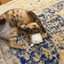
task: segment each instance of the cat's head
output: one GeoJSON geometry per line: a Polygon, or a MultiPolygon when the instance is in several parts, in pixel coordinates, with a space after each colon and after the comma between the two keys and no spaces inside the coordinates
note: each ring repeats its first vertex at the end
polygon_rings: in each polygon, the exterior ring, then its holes
{"type": "Polygon", "coordinates": [[[38,24],[34,22],[30,22],[32,23],[28,23],[26,27],[28,33],[36,33],[40,32],[40,28],[38,24]]]}

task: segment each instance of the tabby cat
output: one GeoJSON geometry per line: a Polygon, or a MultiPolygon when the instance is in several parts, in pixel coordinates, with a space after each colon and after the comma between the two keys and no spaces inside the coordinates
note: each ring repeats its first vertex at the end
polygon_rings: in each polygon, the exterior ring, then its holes
{"type": "Polygon", "coordinates": [[[11,9],[7,11],[0,16],[0,38],[3,39],[8,40],[10,47],[13,47],[21,49],[25,49],[25,47],[24,46],[20,46],[16,44],[15,43],[16,39],[17,41],[17,37],[18,35],[17,34],[19,30],[19,28],[22,29],[26,30],[27,33],[30,33],[29,29],[30,30],[34,31],[33,32],[35,31],[31,29],[37,28],[39,28],[41,33],[46,33],[46,32],[45,28],[44,28],[36,14],[34,12],[25,10],[26,9],[11,9]],[[32,26],[34,28],[31,28],[32,26]],[[31,27],[29,27],[30,25],[31,27]]]}

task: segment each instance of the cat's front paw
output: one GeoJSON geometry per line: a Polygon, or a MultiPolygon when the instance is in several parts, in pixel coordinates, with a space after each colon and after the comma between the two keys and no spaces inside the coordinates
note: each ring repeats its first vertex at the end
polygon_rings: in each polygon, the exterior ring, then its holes
{"type": "Polygon", "coordinates": [[[21,25],[22,30],[23,29],[26,29],[26,25],[21,25]]]}

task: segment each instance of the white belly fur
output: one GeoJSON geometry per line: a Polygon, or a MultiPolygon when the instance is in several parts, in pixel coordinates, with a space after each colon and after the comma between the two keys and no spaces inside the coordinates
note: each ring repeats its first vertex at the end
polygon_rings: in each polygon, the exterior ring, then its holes
{"type": "Polygon", "coordinates": [[[11,32],[12,31],[16,31],[16,28],[13,28],[9,26],[9,23],[7,23],[3,30],[0,32],[0,37],[5,38],[3,39],[8,39],[11,32]]]}

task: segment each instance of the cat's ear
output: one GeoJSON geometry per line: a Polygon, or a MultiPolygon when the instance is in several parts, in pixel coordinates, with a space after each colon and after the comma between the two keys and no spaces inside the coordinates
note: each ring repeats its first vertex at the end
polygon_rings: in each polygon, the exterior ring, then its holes
{"type": "Polygon", "coordinates": [[[6,19],[4,18],[2,19],[0,19],[0,25],[4,25],[6,21],[6,19]]]}

